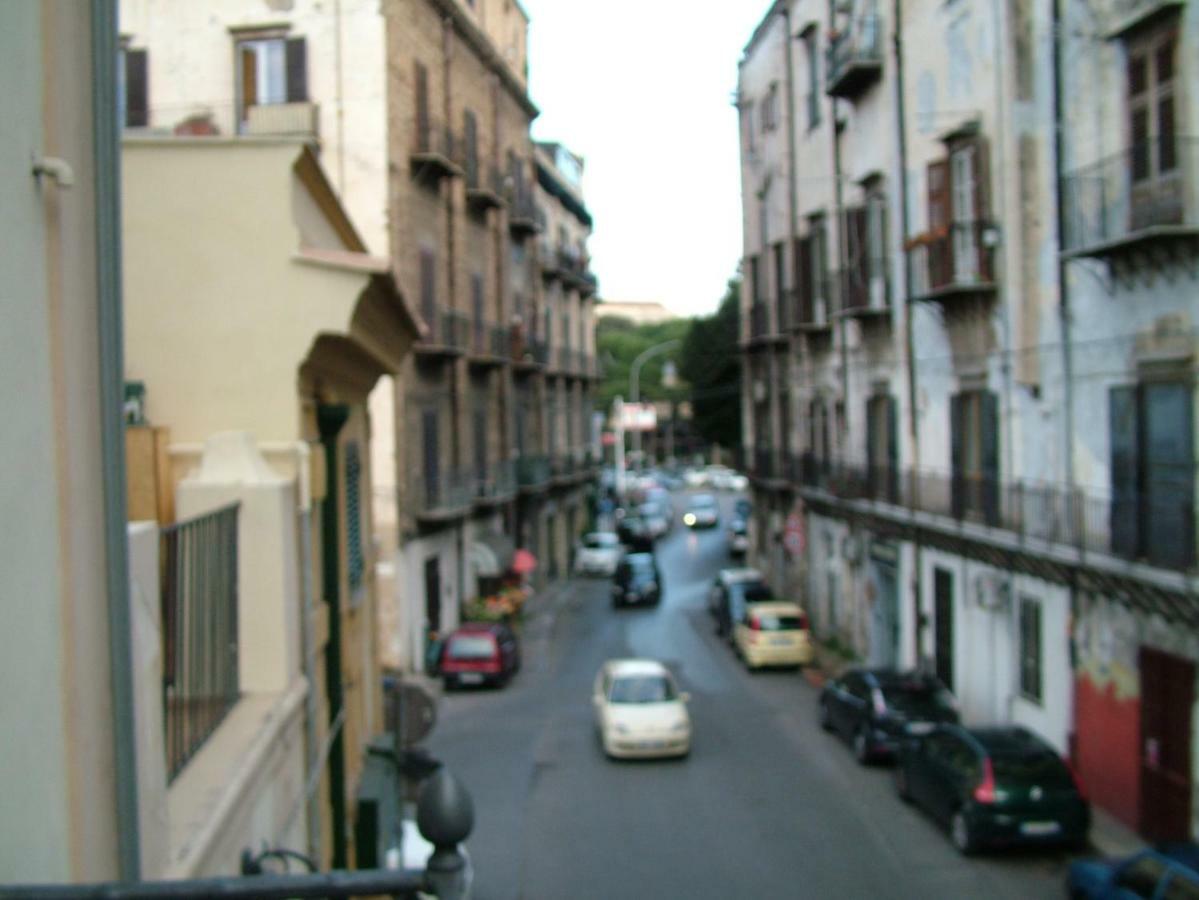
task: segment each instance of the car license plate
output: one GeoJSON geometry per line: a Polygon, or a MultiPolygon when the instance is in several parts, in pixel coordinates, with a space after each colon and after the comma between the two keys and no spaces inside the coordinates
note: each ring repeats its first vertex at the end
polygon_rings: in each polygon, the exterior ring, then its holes
{"type": "Polygon", "coordinates": [[[933,724],[925,722],[909,723],[906,729],[907,733],[913,735],[928,735],[933,729],[933,724]]]}
{"type": "Polygon", "coordinates": [[[1057,822],[1026,822],[1021,824],[1020,828],[1020,832],[1025,835],[1032,836],[1040,836],[1055,835],[1059,833],[1061,825],[1057,822]]]}
{"type": "Polygon", "coordinates": [[[471,673],[461,673],[459,676],[459,681],[464,684],[481,684],[483,680],[483,676],[479,673],[471,673]]]}
{"type": "Polygon", "coordinates": [[[640,744],[641,749],[663,749],[665,746],[665,742],[661,741],[642,741],[640,744]]]}
{"type": "Polygon", "coordinates": [[[791,645],[791,639],[786,637],[773,637],[770,642],[772,646],[778,646],[783,647],[791,645]]]}

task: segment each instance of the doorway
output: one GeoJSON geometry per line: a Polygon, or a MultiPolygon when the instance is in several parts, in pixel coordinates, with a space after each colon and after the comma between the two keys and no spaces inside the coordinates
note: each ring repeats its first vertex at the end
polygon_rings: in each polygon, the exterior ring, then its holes
{"type": "Polygon", "coordinates": [[[934,636],[935,674],[950,692],[954,690],[954,667],[953,663],[954,633],[953,576],[950,571],[938,567],[934,569],[934,636]]]}
{"type": "Polygon", "coordinates": [[[872,613],[872,633],[871,650],[872,664],[881,668],[893,668],[898,664],[899,642],[898,579],[896,565],[874,559],[873,564],[877,592],[874,598],[872,613]]]}
{"type": "Polygon", "coordinates": [[[427,559],[424,565],[425,603],[425,609],[426,629],[432,634],[440,634],[441,628],[441,592],[439,558],[435,555],[427,559]]]}
{"type": "Polygon", "coordinates": [[[1140,831],[1148,839],[1154,841],[1190,840],[1192,821],[1192,789],[1191,754],[1192,713],[1195,696],[1195,666],[1185,659],[1143,646],[1139,652],[1139,667],[1141,679],[1141,782],[1140,831]]]}

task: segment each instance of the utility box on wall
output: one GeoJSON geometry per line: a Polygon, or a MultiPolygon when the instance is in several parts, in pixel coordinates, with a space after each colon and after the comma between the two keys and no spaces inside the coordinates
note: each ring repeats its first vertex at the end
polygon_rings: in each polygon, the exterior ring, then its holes
{"type": "Polygon", "coordinates": [[[127,516],[129,521],[155,521],[162,525],[174,522],[174,493],[171,477],[169,450],[169,432],[168,428],[143,425],[127,425],[125,439],[127,487],[127,516]]]}

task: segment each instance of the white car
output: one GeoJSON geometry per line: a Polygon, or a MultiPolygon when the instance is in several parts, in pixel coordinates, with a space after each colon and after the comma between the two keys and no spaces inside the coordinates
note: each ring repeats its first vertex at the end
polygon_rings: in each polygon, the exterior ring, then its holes
{"type": "Polygon", "coordinates": [[[743,492],[747,490],[749,486],[749,479],[743,474],[735,472],[728,477],[728,485],[730,490],[737,492],[743,492]]]}
{"type": "Polygon", "coordinates": [[[684,473],[683,478],[684,486],[690,488],[708,487],[708,480],[707,473],[701,469],[687,469],[684,473]]]}
{"type": "Polygon", "coordinates": [[[584,535],[580,543],[576,554],[575,569],[578,575],[600,575],[610,577],[614,575],[618,564],[623,554],[623,549],[617,535],[611,532],[595,532],[584,535]]]}
{"type": "Polygon", "coordinates": [[[717,490],[731,490],[731,481],[735,473],[727,467],[722,465],[708,465],[705,470],[707,475],[708,483],[711,487],[717,490]]]}
{"type": "Polygon", "coordinates": [[[614,758],[687,756],[691,745],[691,723],[687,707],[690,695],[679,691],[671,673],[660,662],[644,659],[620,659],[607,661],[595,678],[592,700],[597,724],[605,753],[614,758]]]}

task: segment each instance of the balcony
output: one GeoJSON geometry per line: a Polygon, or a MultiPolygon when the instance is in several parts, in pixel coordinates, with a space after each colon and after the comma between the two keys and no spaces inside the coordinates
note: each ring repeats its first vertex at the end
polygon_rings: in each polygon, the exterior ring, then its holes
{"type": "Polygon", "coordinates": [[[750,459],[749,475],[754,481],[764,487],[776,489],[786,486],[785,470],[781,464],[781,457],[773,448],[755,448],[750,459]]]}
{"type": "Polygon", "coordinates": [[[241,127],[241,133],[250,136],[296,136],[319,140],[319,105],[314,103],[298,102],[246,106],[245,113],[245,120],[241,127]]]}
{"type": "Polygon", "coordinates": [[[573,455],[566,453],[557,453],[550,458],[551,479],[555,484],[560,486],[572,483],[576,469],[576,463],[573,455]]]}
{"type": "Polygon", "coordinates": [[[550,359],[550,350],[546,342],[535,337],[527,338],[519,334],[513,338],[513,362],[514,370],[520,374],[530,374],[542,371],[548,366],[550,359]]]}
{"type": "Polygon", "coordinates": [[[810,284],[800,287],[795,293],[794,298],[795,311],[792,328],[795,332],[815,337],[831,336],[833,320],[831,295],[834,279],[827,274],[812,279],[810,284]]]}
{"type": "Polygon", "coordinates": [[[584,271],[581,276],[579,284],[580,293],[585,299],[596,295],[598,291],[598,280],[596,275],[590,271],[584,271]]]}
{"type": "Polygon", "coordinates": [[[856,97],[881,78],[883,63],[882,23],[876,14],[865,14],[852,18],[846,30],[833,37],[827,53],[826,94],[845,99],[856,97]]]}
{"type": "Polygon", "coordinates": [[[474,320],[470,327],[470,340],[467,355],[468,363],[472,368],[481,369],[495,368],[509,363],[512,349],[509,330],[482,320],[474,320]]]}
{"type": "Polygon", "coordinates": [[[1069,174],[1063,180],[1063,256],[1067,258],[1097,258],[1123,269],[1154,265],[1166,259],[1187,265],[1199,251],[1199,202],[1195,198],[1195,180],[1199,167],[1199,138],[1175,137],[1154,139],[1069,174]]]}
{"type": "Polygon", "coordinates": [[[510,184],[507,194],[509,231],[516,237],[521,238],[535,235],[543,231],[545,226],[545,213],[536,207],[531,187],[522,180],[510,184]]]}
{"type": "Polygon", "coordinates": [[[549,457],[539,455],[531,456],[526,455],[519,458],[516,462],[516,478],[519,491],[523,493],[535,493],[545,490],[548,486],[551,475],[551,470],[549,457]]]}
{"type": "Polygon", "coordinates": [[[886,322],[890,321],[889,286],[886,279],[878,276],[872,277],[866,269],[859,267],[835,273],[838,282],[841,308],[837,315],[841,317],[856,319],[864,323],[873,321],[886,322]]]}
{"type": "Polygon", "coordinates": [[[883,517],[976,538],[988,536],[999,546],[1033,552],[1069,564],[1080,564],[1088,553],[1100,557],[1089,562],[1112,572],[1127,573],[1129,565],[1154,567],[1161,570],[1193,576],[1196,572],[1196,512],[1193,499],[1183,490],[1177,497],[1140,494],[1112,497],[1047,482],[1027,480],[1012,481],[924,470],[918,471],[823,460],[806,453],[799,460],[798,482],[810,500],[832,497],[840,501],[871,501],[896,508],[883,517]]]}
{"type": "Polygon", "coordinates": [[[908,241],[906,248],[910,256],[911,284],[909,294],[910,300],[949,304],[972,298],[993,296],[996,291],[993,248],[996,241],[995,229],[989,222],[976,221],[972,222],[955,222],[944,228],[924,233],[908,241]]]}
{"type": "Polygon", "coordinates": [[[411,171],[414,178],[423,179],[435,183],[442,178],[463,176],[463,170],[459,143],[451,128],[446,125],[429,120],[419,124],[414,131],[414,140],[410,160],[411,171]]]}
{"type": "Polygon", "coordinates": [[[517,488],[516,465],[514,461],[505,460],[483,468],[476,474],[475,483],[474,505],[479,508],[484,508],[502,504],[510,500],[515,496],[517,488]]]}
{"type": "Polygon", "coordinates": [[[457,312],[444,310],[434,315],[429,323],[429,333],[412,348],[418,356],[428,359],[453,358],[461,356],[465,352],[468,342],[469,324],[466,316],[457,312]]]}
{"type": "Polygon", "coordinates": [[[1176,11],[1185,6],[1185,0],[1116,0],[1106,7],[1104,37],[1109,40],[1120,38],[1139,26],[1159,17],[1176,11]]]}
{"type": "Polygon", "coordinates": [[[426,465],[425,470],[411,475],[408,480],[407,507],[418,520],[425,524],[433,524],[460,518],[469,512],[476,489],[476,479],[473,473],[463,470],[442,470],[435,466],[426,465]]]}
{"type": "Polygon", "coordinates": [[[468,155],[465,167],[467,205],[473,210],[481,212],[502,207],[504,203],[503,192],[503,180],[497,167],[482,167],[476,158],[468,155]]]}

